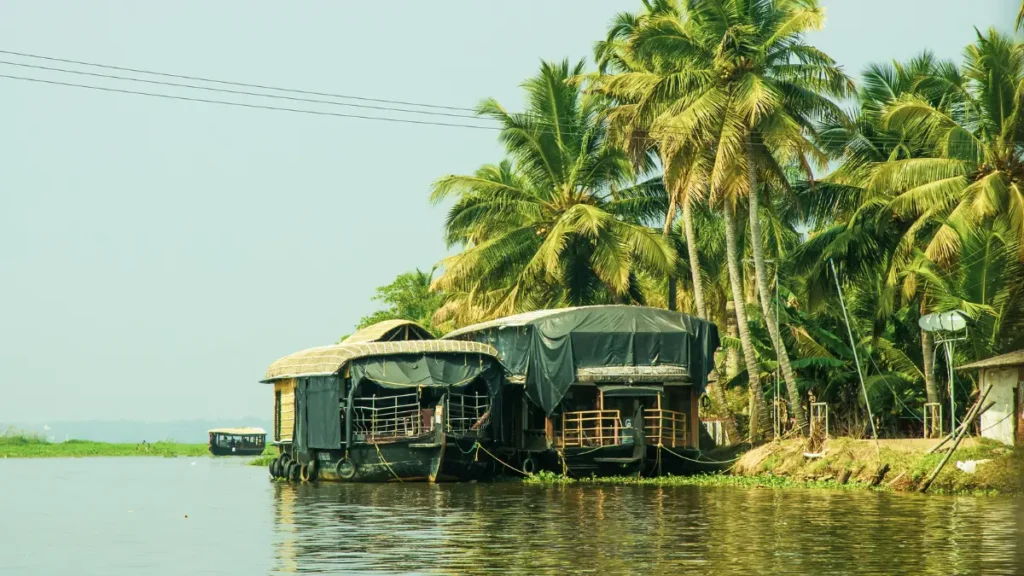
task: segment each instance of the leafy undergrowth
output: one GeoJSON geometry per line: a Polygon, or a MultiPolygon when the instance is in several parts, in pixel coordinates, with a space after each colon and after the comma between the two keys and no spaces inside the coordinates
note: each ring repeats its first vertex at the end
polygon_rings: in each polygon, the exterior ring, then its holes
{"type": "Polygon", "coordinates": [[[117,444],[79,440],[70,440],[58,443],[51,443],[38,436],[19,434],[19,435],[0,435],[0,458],[74,457],[115,456],[158,456],[169,457],[184,456],[195,457],[208,455],[207,446],[203,444],[189,444],[170,442],[162,442],[135,444],[117,444]]]}
{"type": "Polygon", "coordinates": [[[612,485],[677,486],[727,486],[753,488],[819,488],[842,489],[858,489],[866,487],[865,483],[853,482],[842,485],[834,481],[820,480],[796,480],[782,476],[777,476],[768,474],[748,476],[741,476],[726,474],[701,474],[686,476],[672,476],[648,477],[626,476],[600,477],[572,478],[549,472],[541,472],[523,480],[526,484],[545,485],[573,484],[612,485]]]}

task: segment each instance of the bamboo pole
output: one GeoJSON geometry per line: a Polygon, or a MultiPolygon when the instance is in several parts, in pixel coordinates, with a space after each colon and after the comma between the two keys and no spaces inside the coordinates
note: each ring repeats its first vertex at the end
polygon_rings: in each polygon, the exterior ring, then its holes
{"type": "MultiPolygon", "coordinates": [[[[990,385],[984,391],[975,404],[971,408],[965,416],[965,422],[969,421],[974,419],[976,413],[987,398],[992,389],[990,385]]],[[[968,426],[962,422],[957,429],[951,431],[950,434],[941,439],[939,443],[929,450],[926,454],[931,454],[936,452],[968,426]]]]}
{"type": "Polygon", "coordinates": [[[995,402],[990,402],[978,411],[969,419],[965,418],[961,426],[958,434],[951,448],[940,463],[919,489],[920,494],[926,492],[930,486],[950,459],[964,437],[971,423],[975,419],[995,405],[995,402]]]}

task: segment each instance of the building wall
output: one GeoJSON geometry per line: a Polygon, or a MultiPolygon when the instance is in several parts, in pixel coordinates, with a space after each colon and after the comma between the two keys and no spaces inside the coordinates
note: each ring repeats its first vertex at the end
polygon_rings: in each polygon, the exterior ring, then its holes
{"type": "Polygon", "coordinates": [[[984,370],[982,376],[984,389],[992,388],[988,395],[986,402],[994,402],[994,406],[981,416],[981,428],[983,437],[993,439],[1008,445],[1014,445],[1017,425],[1019,418],[1016,393],[1019,380],[1019,371],[1017,367],[1011,368],[993,368],[984,370]]]}
{"type": "Polygon", "coordinates": [[[294,399],[295,383],[295,379],[287,379],[274,381],[274,398],[276,399],[278,391],[281,395],[281,400],[279,405],[275,405],[275,409],[278,413],[274,413],[274,439],[281,442],[292,442],[294,434],[294,411],[295,403],[294,399]]]}

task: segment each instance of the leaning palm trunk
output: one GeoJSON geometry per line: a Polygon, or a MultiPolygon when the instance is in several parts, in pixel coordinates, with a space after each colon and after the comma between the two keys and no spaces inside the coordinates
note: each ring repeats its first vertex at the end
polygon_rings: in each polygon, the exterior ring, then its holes
{"type": "Polygon", "coordinates": [[[748,175],[750,192],[749,199],[750,243],[755,265],[755,276],[764,318],[777,353],[777,357],[786,386],[790,405],[789,409],[795,418],[800,434],[806,434],[808,430],[808,423],[803,407],[799,389],[786,348],[780,337],[779,327],[772,309],[763,249],[761,238],[757,174],[754,167],[752,145],[748,139],[747,147],[748,175]]]}
{"type": "Polygon", "coordinates": [[[693,225],[691,204],[688,198],[683,198],[683,212],[682,216],[684,233],[686,239],[688,256],[692,280],[694,303],[697,315],[702,319],[707,319],[707,313],[704,300],[702,278],[697,247],[697,243],[693,225]]]}
{"type": "Polygon", "coordinates": [[[767,436],[771,429],[771,424],[766,417],[767,411],[759,376],[759,369],[757,362],[744,306],[743,289],[736,243],[736,220],[734,210],[727,206],[724,210],[726,239],[727,261],[730,283],[734,302],[742,303],[734,307],[743,354],[748,373],[749,391],[751,398],[751,409],[749,429],[749,438],[752,443],[767,436]]]}

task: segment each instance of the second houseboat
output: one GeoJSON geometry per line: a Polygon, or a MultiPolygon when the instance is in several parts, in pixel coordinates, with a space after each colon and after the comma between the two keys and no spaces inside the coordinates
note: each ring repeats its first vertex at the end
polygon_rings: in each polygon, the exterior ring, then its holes
{"type": "Polygon", "coordinates": [[[295,480],[376,481],[429,481],[481,479],[495,474],[498,464],[489,457],[501,435],[500,400],[502,369],[492,346],[475,342],[430,340],[393,340],[394,332],[406,337],[428,336],[422,328],[390,324],[355,335],[341,344],[304,350],[280,359],[270,366],[263,381],[274,387],[274,441],[281,455],[270,464],[271,475],[295,480]]]}

